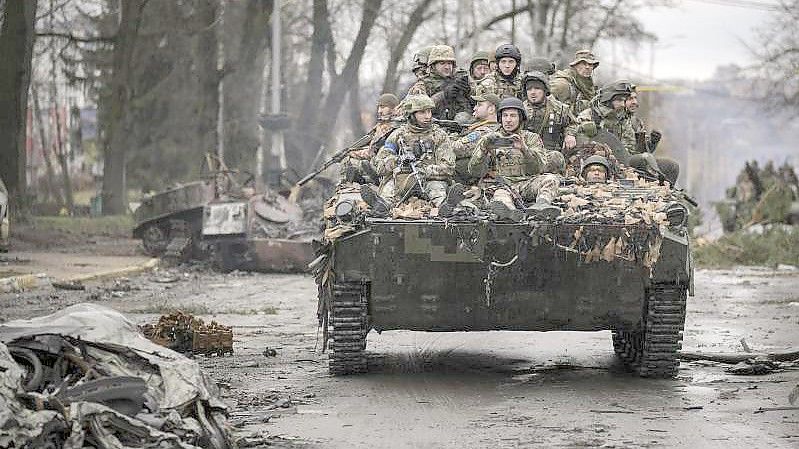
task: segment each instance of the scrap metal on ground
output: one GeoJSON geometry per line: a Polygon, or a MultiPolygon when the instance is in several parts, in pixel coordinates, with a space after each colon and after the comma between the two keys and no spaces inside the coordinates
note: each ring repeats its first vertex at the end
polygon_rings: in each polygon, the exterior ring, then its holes
{"type": "Polygon", "coordinates": [[[200,369],[198,364],[182,355],[149,341],[138,332],[136,326],[116,311],[93,304],[77,304],[50,315],[28,320],[11,321],[0,326],[0,430],[0,448],[53,448],[74,449],[86,447],[105,448],[137,447],[150,449],[235,448],[226,423],[227,407],[219,398],[216,386],[200,369]]]}
{"type": "Polygon", "coordinates": [[[171,314],[161,316],[156,323],[140,326],[141,330],[148,339],[160,345],[181,353],[213,355],[233,354],[233,335],[232,328],[220,324],[215,321],[206,324],[203,320],[182,312],[178,311],[171,314]]]}

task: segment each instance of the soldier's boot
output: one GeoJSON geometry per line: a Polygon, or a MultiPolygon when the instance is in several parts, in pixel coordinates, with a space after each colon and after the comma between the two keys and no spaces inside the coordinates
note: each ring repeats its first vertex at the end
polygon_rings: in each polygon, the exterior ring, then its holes
{"type": "Polygon", "coordinates": [[[438,216],[443,217],[450,217],[454,215],[455,209],[465,198],[465,194],[466,187],[459,183],[455,183],[449,188],[444,201],[439,208],[438,216]]]}
{"type": "Polygon", "coordinates": [[[498,200],[493,200],[489,202],[489,210],[496,215],[498,221],[507,221],[518,222],[523,220],[525,214],[521,211],[515,208],[512,208],[503,202],[498,200]]]}
{"type": "Polygon", "coordinates": [[[379,183],[379,177],[372,165],[369,161],[362,161],[361,167],[364,179],[369,183],[376,185],[380,184],[379,183]]]}
{"type": "Polygon", "coordinates": [[[373,214],[380,217],[387,217],[390,210],[390,206],[375,190],[368,186],[364,185],[361,189],[360,195],[364,202],[368,204],[373,214]]]}
{"type": "Polygon", "coordinates": [[[558,217],[562,212],[560,208],[551,204],[551,201],[546,198],[537,198],[535,203],[525,209],[527,217],[539,220],[552,220],[558,217]]]}

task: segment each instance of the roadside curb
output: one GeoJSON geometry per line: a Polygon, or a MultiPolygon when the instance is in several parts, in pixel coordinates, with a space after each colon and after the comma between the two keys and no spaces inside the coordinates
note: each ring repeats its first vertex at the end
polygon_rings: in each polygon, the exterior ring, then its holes
{"type": "MultiPolygon", "coordinates": [[[[93,281],[105,280],[137,274],[158,267],[160,259],[156,258],[152,258],[140,264],[125,267],[113,270],[104,271],[61,279],[60,281],[83,283],[93,281]]],[[[51,278],[45,273],[21,275],[0,279],[0,293],[8,293],[17,292],[34,289],[48,285],[56,279],[51,278]]]]}

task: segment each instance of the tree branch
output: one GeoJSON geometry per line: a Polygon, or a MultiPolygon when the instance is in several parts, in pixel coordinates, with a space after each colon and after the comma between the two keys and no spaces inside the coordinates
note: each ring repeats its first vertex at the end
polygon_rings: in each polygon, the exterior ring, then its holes
{"type": "Polygon", "coordinates": [[[102,36],[94,37],[83,37],[74,35],[70,33],[54,32],[37,32],[35,37],[44,37],[65,39],[76,42],[85,43],[105,43],[112,44],[115,40],[115,36],[109,37],[102,36]]]}

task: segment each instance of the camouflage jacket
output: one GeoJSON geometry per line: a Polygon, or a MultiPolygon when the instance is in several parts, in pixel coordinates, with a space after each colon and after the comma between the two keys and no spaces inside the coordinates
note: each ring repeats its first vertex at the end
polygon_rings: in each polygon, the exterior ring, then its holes
{"type": "Polygon", "coordinates": [[[596,124],[598,129],[604,129],[618,138],[630,154],[636,154],[636,148],[635,134],[630,120],[628,115],[625,110],[617,111],[603,105],[593,105],[579,114],[577,118],[579,124],[592,121],[596,124]]]}
{"type": "Polygon", "coordinates": [[[460,183],[471,177],[468,170],[468,165],[475,147],[482,136],[488,133],[495,131],[499,128],[499,124],[494,120],[486,120],[472,124],[466,128],[462,136],[452,141],[452,148],[456,158],[455,174],[460,183]]]}
{"type": "Polygon", "coordinates": [[[501,176],[511,182],[517,182],[529,179],[534,176],[542,173],[546,158],[546,151],[540,137],[535,133],[525,130],[521,130],[516,133],[508,133],[503,129],[486,134],[480,139],[474,149],[468,165],[468,172],[476,178],[501,176]],[[508,138],[513,134],[519,134],[527,145],[526,151],[514,148],[512,146],[493,148],[492,140],[498,138],[508,138]]]}
{"type": "Polygon", "coordinates": [[[456,114],[463,111],[471,112],[473,105],[470,95],[460,96],[458,98],[450,99],[445,96],[444,88],[450,83],[454,82],[454,78],[445,78],[438,75],[431,74],[413,84],[409,90],[406,97],[413,95],[427,95],[433,100],[436,106],[433,111],[433,116],[438,119],[449,120],[453,120],[456,114]]]}
{"type": "Polygon", "coordinates": [[[558,100],[571,106],[572,112],[575,116],[590,106],[590,101],[593,99],[597,92],[592,79],[581,77],[571,67],[557,72],[550,78],[550,85],[551,95],[558,100]]]}
{"type": "Polygon", "coordinates": [[[452,178],[455,164],[455,158],[447,133],[437,125],[433,125],[429,128],[423,129],[408,123],[405,123],[390,135],[383,146],[375,157],[373,163],[378,174],[383,177],[391,176],[395,167],[397,167],[399,156],[407,152],[413,153],[415,157],[415,164],[421,175],[427,180],[448,180],[452,178]]]}
{"type": "Polygon", "coordinates": [[[646,126],[642,119],[634,113],[628,113],[627,116],[633,131],[636,144],[635,145],[635,153],[640,153],[647,152],[650,145],[650,141],[646,126]]]}
{"type": "Polygon", "coordinates": [[[534,105],[528,100],[524,100],[524,105],[527,115],[526,129],[540,135],[547,150],[561,150],[566,135],[570,135],[575,136],[577,132],[577,121],[568,105],[561,102],[549,95],[543,105],[534,105]]]}
{"type": "Polygon", "coordinates": [[[510,97],[515,97],[519,98],[523,89],[522,86],[522,79],[521,74],[517,74],[512,80],[509,80],[496,71],[494,71],[486,76],[486,77],[477,84],[475,94],[480,95],[487,93],[491,93],[495,94],[501,98],[510,97]]]}

